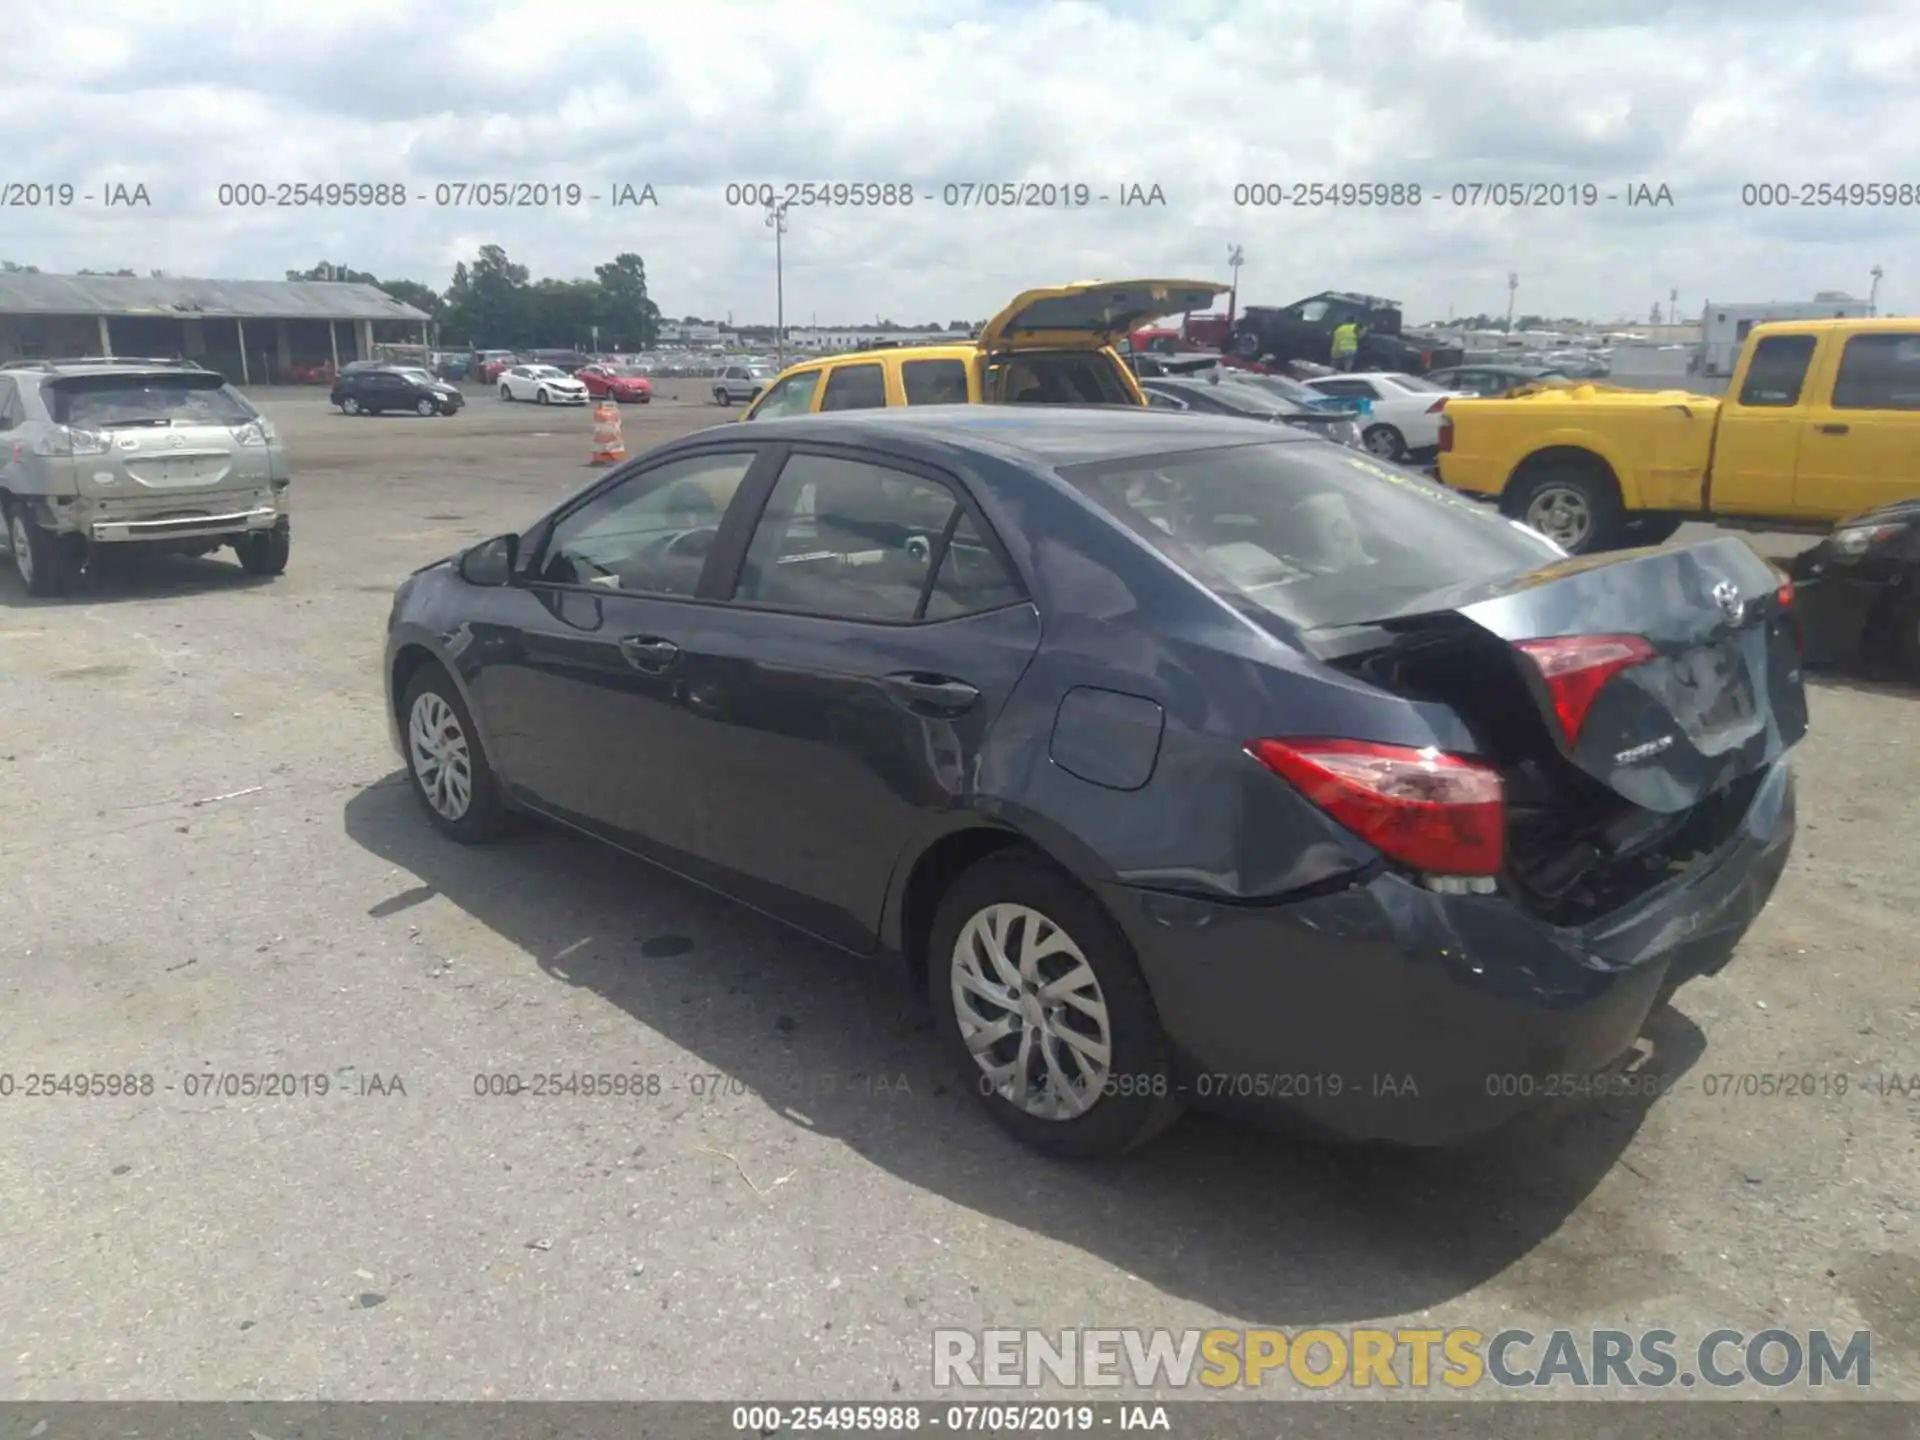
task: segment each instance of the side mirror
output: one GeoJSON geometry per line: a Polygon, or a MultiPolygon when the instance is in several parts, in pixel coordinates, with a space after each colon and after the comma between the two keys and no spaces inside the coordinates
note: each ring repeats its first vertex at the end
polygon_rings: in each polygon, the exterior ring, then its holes
{"type": "Polygon", "coordinates": [[[458,573],[465,582],[480,587],[502,587],[511,581],[518,556],[519,540],[518,535],[506,534],[484,541],[463,553],[458,563],[458,573]]]}

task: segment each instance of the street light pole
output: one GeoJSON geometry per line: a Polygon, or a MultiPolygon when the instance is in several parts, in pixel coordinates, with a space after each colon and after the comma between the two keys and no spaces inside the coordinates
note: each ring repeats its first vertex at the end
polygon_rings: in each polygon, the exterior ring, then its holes
{"type": "Polygon", "coordinates": [[[783,199],[769,205],[766,224],[775,231],[776,243],[776,353],[779,366],[784,370],[784,342],[783,244],[782,239],[787,227],[786,218],[790,201],[783,199]]]}
{"type": "Polygon", "coordinates": [[[1508,277],[1509,303],[1506,321],[1506,333],[1510,336],[1513,330],[1514,308],[1518,282],[1517,272],[1510,272],[1508,277]]]}
{"type": "Polygon", "coordinates": [[[1229,252],[1228,261],[1232,274],[1227,322],[1227,331],[1230,339],[1237,310],[1237,294],[1239,273],[1244,260],[1244,250],[1240,244],[1233,244],[1228,246],[1229,252]]]}
{"type": "Polygon", "coordinates": [[[1870,317],[1877,315],[1877,294],[1884,272],[1882,267],[1877,264],[1871,268],[1870,273],[1872,283],[1868,300],[1870,317]]]}

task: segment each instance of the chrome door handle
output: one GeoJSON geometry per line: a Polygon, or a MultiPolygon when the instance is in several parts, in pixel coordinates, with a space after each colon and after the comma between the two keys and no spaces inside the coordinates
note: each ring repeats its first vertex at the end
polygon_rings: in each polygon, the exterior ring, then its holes
{"type": "Polygon", "coordinates": [[[622,655],[634,668],[651,673],[661,673],[672,667],[680,652],[680,647],[669,641],[651,636],[629,636],[618,642],[622,655]]]}

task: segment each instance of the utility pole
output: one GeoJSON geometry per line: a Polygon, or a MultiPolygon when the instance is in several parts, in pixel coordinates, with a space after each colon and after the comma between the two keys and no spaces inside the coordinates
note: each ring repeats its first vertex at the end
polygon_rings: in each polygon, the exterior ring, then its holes
{"type": "Polygon", "coordinates": [[[783,199],[769,205],[765,224],[774,230],[776,241],[776,355],[779,366],[784,370],[784,347],[785,341],[784,322],[783,244],[782,239],[787,227],[787,213],[790,201],[783,199]]]}
{"type": "Polygon", "coordinates": [[[1515,298],[1519,281],[1518,272],[1510,272],[1508,278],[1509,302],[1506,320],[1506,333],[1511,335],[1513,328],[1515,298]]]}
{"type": "Polygon", "coordinates": [[[1877,294],[1884,272],[1882,267],[1876,263],[1869,272],[1872,281],[1868,301],[1870,317],[1877,315],[1877,294]]]}
{"type": "Polygon", "coordinates": [[[1228,261],[1232,274],[1227,321],[1227,335],[1231,336],[1237,310],[1237,294],[1239,273],[1244,261],[1244,250],[1240,244],[1231,244],[1228,248],[1228,261]]]}

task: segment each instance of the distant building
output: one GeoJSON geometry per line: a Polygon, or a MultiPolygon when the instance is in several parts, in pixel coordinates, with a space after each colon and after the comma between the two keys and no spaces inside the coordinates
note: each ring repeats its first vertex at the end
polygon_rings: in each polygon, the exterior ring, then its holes
{"type": "Polygon", "coordinates": [[[710,345],[720,343],[724,338],[723,327],[716,323],[689,324],[674,322],[666,322],[659,325],[658,336],[660,341],[671,344],[696,345],[710,345]]]}
{"type": "Polygon", "coordinates": [[[1709,302],[1703,311],[1698,352],[1698,367],[1705,376],[1730,375],[1742,344],[1753,327],[1766,321],[1835,318],[1865,318],[1873,312],[1869,303],[1838,291],[1822,291],[1809,302],[1770,302],[1737,304],[1709,302]]]}
{"type": "Polygon", "coordinates": [[[897,330],[788,327],[786,345],[791,350],[826,353],[861,349],[882,341],[897,345],[944,344],[967,343],[967,332],[943,330],[897,330]]]}
{"type": "Polygon", "coordinates": [[[200,362],[243,383],[276,381],[303,367],[372,357],[374,324],[397,321],[425,328],[430,317],[371,285],[312,281],[239,281],[183,278],[147,278],[0,272],[0,360],[99,355],[178,356],[200,362]]]}

